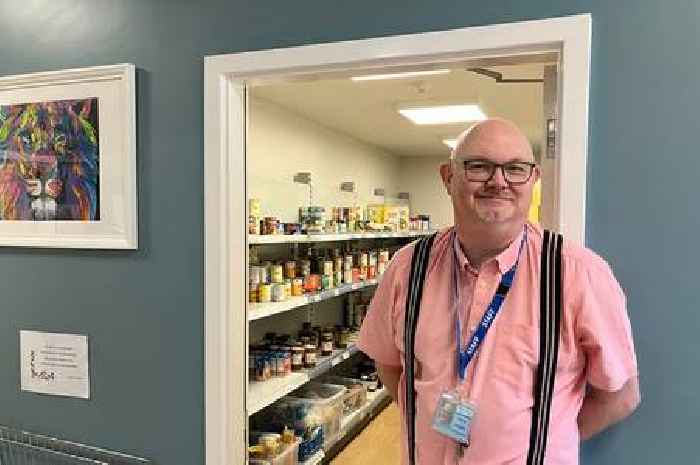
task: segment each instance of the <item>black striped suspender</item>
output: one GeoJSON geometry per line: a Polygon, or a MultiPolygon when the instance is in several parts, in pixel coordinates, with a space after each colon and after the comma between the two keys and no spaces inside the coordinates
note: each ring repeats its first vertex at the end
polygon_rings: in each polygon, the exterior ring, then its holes
{"type": "MultiPolygon", "coordinates": [[[[561,260],[562,236],[545,230],[541,258],[540,295],[540,356],[535,381],[534,400],[529,448],[526,465],[543,465],[547,441],[547,437],[558,352],[561,315],[561,260]]],[[[426,275],[430,252],[435,235],[431,235],[417,241],[412,259],[405,313],[404,344],[404,364],[406,384],[406,412],[409,465],[415,465],[415,413],[416,407],[414,361],[415,336],[419,314],[424,282],[426,275]]]]}

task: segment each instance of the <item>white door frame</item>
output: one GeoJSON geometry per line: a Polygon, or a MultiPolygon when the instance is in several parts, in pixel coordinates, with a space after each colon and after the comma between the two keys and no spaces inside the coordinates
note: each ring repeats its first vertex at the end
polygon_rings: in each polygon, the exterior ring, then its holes
{"type": "Polygon", "coordinates": [[[584,244],[585,237],[586,163],[587,155],[591,17],[587,14],[567,17],[362,40],[322,44],[206,57],[204,71],[205,257],[205,343],[206,465],[231,465],[245,463],[247,418],[246,407],[247,377],[247,198],[245,149],[246,131],[246,83],[260,79],[283,79],[299,75],[421,64],[497,56],[558,51],[560,55],[559,102],[559,154],[558,178],[562,180],[558,189],[559,229],[568,238],[584,244]]]}

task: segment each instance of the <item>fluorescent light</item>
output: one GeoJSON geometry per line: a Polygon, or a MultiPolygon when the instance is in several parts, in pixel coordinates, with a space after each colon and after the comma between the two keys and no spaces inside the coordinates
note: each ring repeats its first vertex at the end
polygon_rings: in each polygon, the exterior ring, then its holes
{"type": "Polygon", "coordinates": [[[457,142],[457,139],[444,139],[442,142],[446,145],[452,150],[454,150],[456,146],[457,142]]]}
{"type": "Polygon", "coordinates": [[[439,106],[416,108],[407,108],[398,110],[401,115],[407,118],[417,125],[444,124],[468,122],[475,121],[482,121],[487,118],[481,110],[478,105],[446,105],[439,106]]]}
{"type": "Polygon", "coordinates": [[[433,75],[438,75],[450,73],[450,69],[438,69],[436,70],[430,70],[409,72],[397,73],[384,74],[380,74],[357,76],[351,77],[351,81],[369,81],[374,80],[397,79],[409,78],[413,77],[433,75]]]}

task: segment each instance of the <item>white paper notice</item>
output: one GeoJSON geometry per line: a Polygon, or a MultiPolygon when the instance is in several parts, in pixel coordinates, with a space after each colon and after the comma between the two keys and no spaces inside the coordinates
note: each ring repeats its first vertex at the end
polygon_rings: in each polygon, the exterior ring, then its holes
{"type": "Polygon", "coordinates": [[[21,330],[20,335],[20,348],[21,390],[45,394],[83,398],[88,399],[90,395],[89,386],[88,353],[88,337],[84,335],[61,334],[21,330]]]}

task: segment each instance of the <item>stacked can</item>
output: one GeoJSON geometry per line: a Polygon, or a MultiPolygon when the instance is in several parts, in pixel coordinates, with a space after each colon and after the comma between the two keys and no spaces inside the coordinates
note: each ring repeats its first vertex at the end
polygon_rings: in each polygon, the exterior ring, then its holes
{"type": "Polygon", "coordinates": [[[258,235],[262,232],[260,230],[261,208],[260,199],[249,199],[249,234],[254,235],[258,235]]]}

